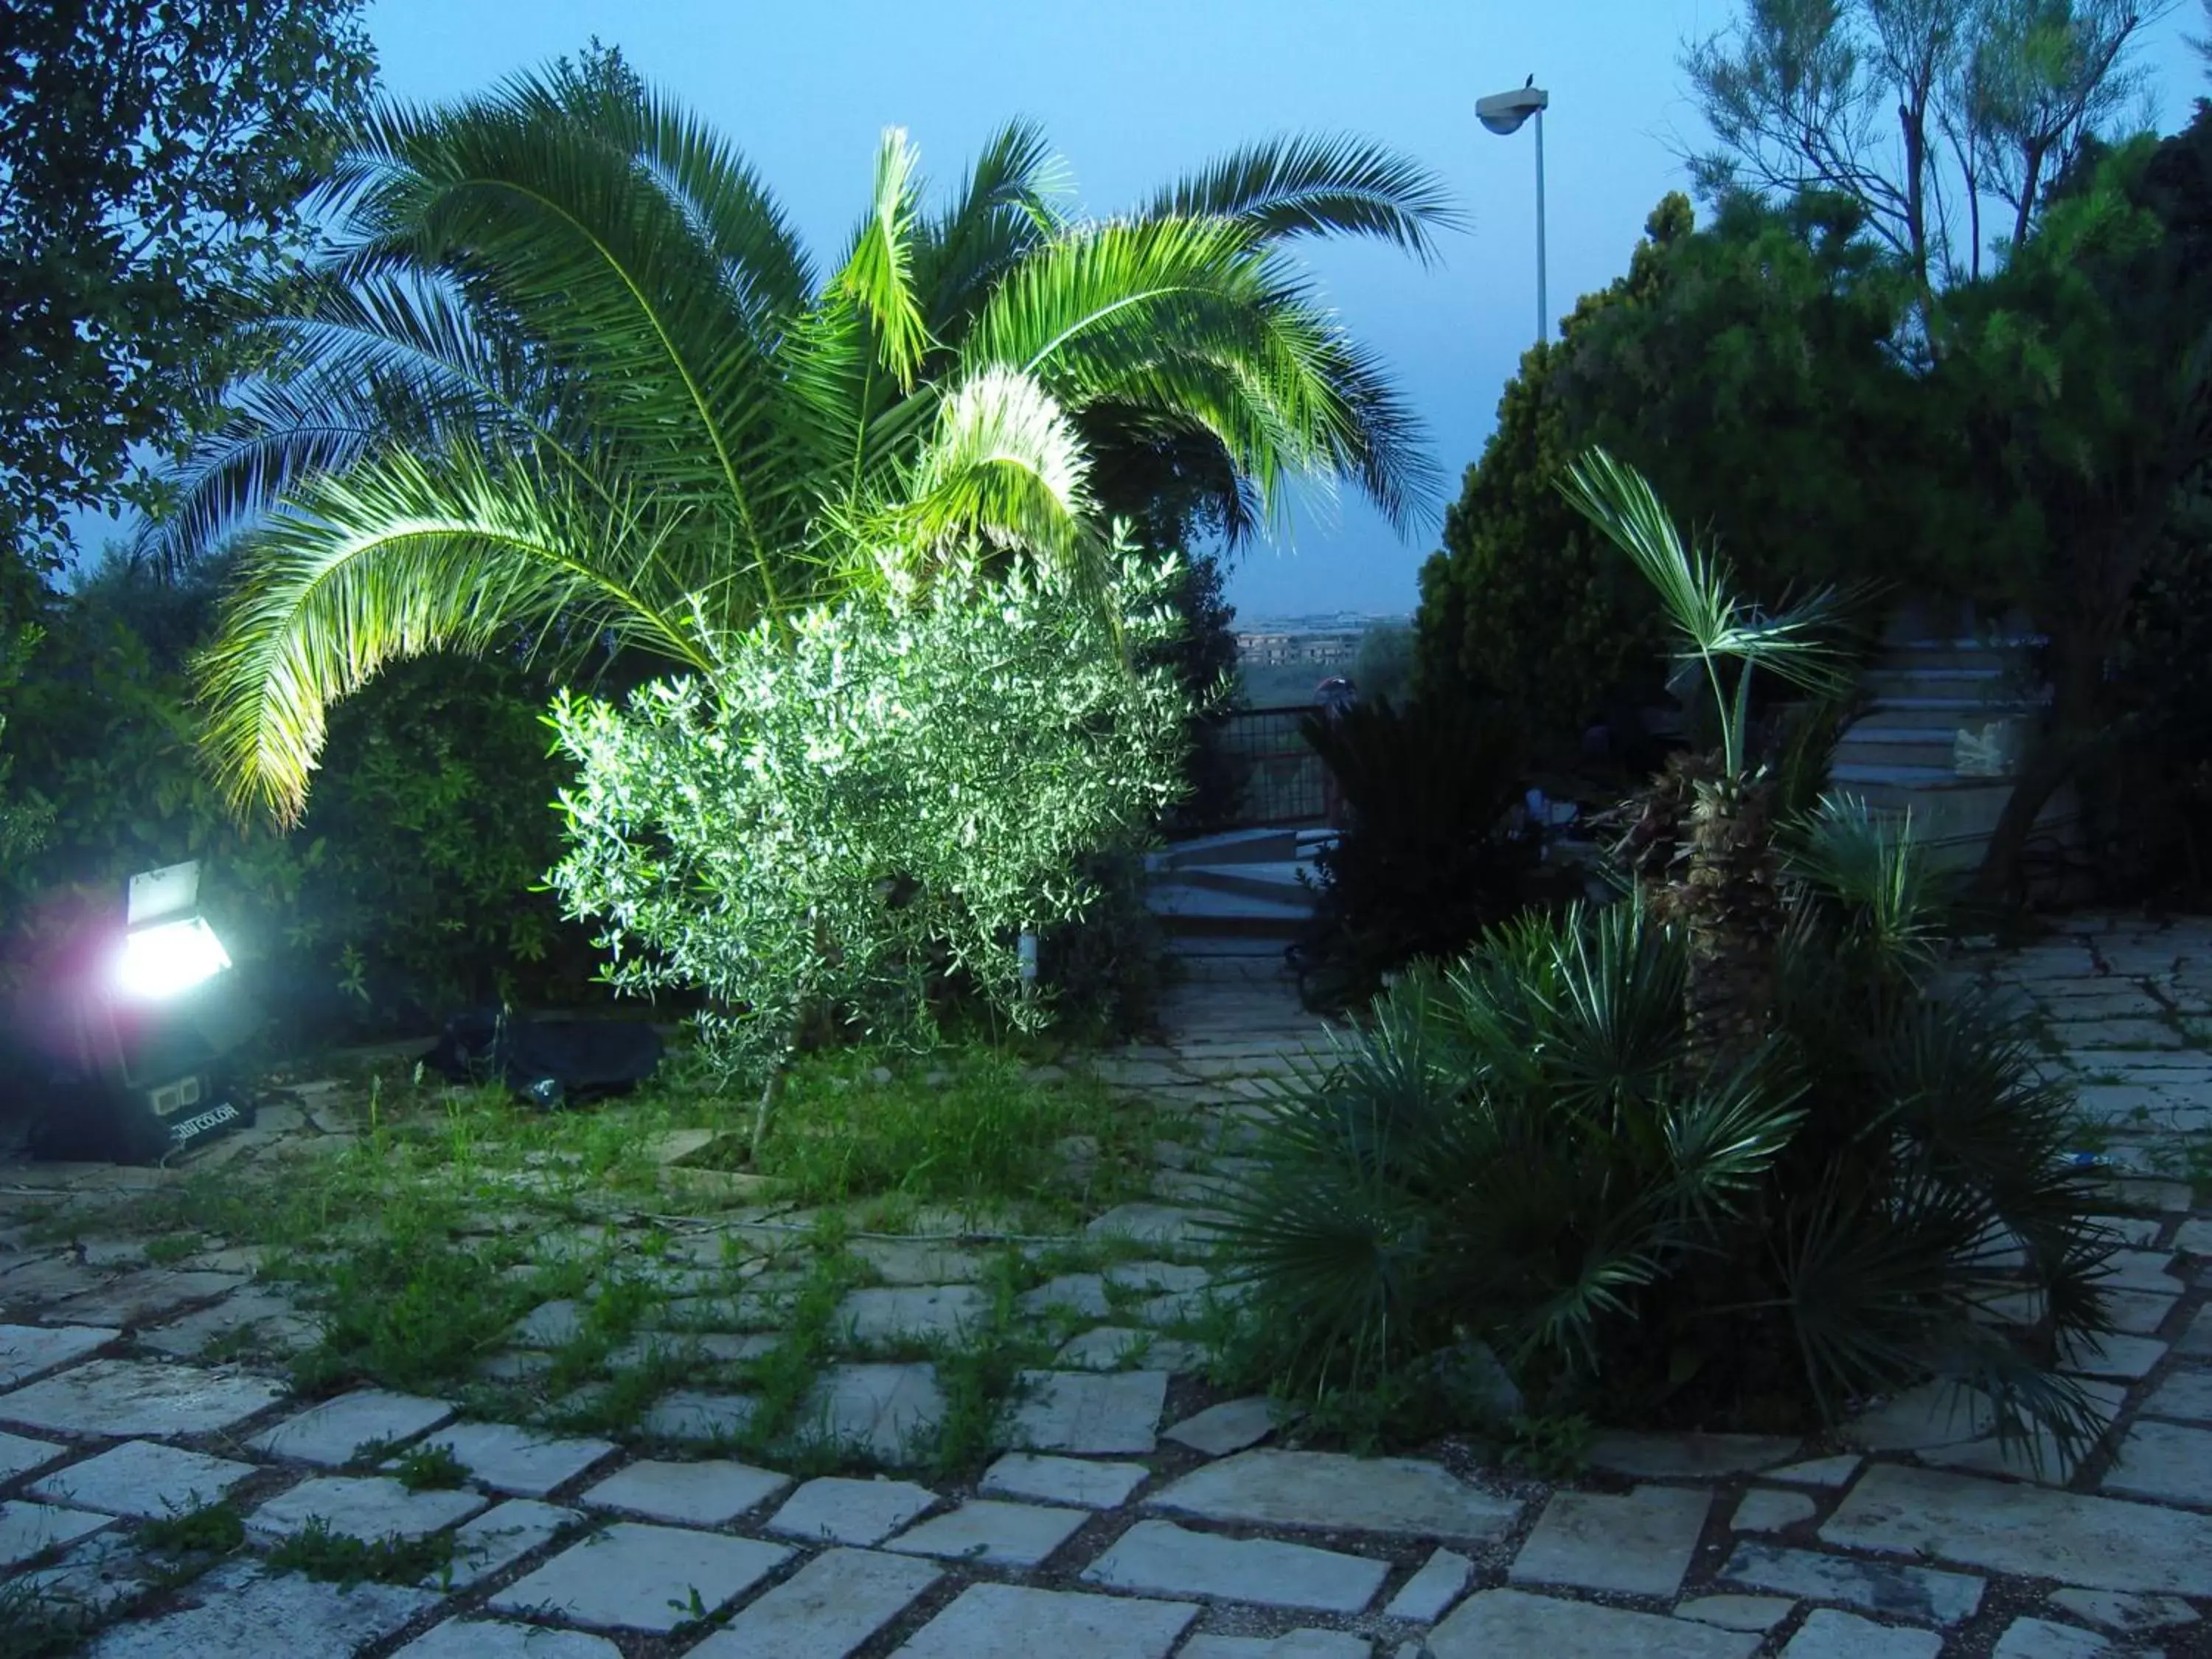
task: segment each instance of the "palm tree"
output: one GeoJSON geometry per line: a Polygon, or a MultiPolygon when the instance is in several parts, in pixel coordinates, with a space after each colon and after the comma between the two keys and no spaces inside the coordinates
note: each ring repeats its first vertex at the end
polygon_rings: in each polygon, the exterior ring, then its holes
{"type": "Polygon", "coordinates": [[[1018,122],[994,137],[943,211],[927,211],[915,148],[896,130],[883,138],[867,207],[839,265],[819,276],[772,196],[735,151],[609,58],[512,80],[486,95],[431,110],[386,103],[360,121],[322,193],[332,249],[312,273],[258,308],[266,369],[234,393],[239,414],[195,455],[161,541],[165,557],[192,557],[236,538],[242,562],[201,684],[214,763],[236,801],[298,816],[331,705],[396,659],[442,648],[486,652],[526,636],[567,664],[629,648],[703,670],[708,641],[866,584],[915,579],[956,543],[1080,559],[1106,541],[1105,520],[1160,491],[1236,536],[1279,511],[1291,480],[1349,481],[1404,526],[1432,485],[1412,418],[1374,361],[1334,322],[1284,245],[1308,234],[1375,236],[1426,258],[1451,213],[1430,173],[1364,142],[1287,137],[1237,152],[1121,218],[1076,217],[1040,132],[1018,122]]]}
{"type": "Polygon", "coordinates": [[[1825,634],[1838,618],[1837,595],[1826,590],[1772,615],[1738,598],[1733,569],[1711,549],[1685,543],[1648,481],[1601,448],[1593,448],[1570,467],[1561,486],[1565,496],[1627,555],[1655,591],[1679,640],[1676,682],[1709,696],[1720,718],[1717,750],[1674,757],[1639,803],[1641,820],[1631,832],[1655,913],[1682,925],[1689,953],[1684,1008],[1692,1053],[1710,1066],[1745,1060],[1767,1036],[1775,1003],[1778,946],[1785,920],[1783,859],[1775,838],[1776,775],[1752,750],[1751,688],[1755,672],[1763,669],[1790,684],[1821,696],[1839,696],[1850,684],[1841,657],[1825,634]]]}

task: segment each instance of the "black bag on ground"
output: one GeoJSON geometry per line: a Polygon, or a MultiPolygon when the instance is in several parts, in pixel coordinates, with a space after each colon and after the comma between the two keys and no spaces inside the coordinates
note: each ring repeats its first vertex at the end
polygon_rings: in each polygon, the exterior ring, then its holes
{"type": "Polygon", "coordinates": [[[520,1097],[543,1109],[582,1104],[630,1091],[654,1070],[663,1053],[662,1039],[651,1025],[638,1022],[553,1018],[534,1018],[497,1009],[473,1009],[447,1020],[441,1037],[420,1062],[455,1083],[503,1082],[520,1097]]]}

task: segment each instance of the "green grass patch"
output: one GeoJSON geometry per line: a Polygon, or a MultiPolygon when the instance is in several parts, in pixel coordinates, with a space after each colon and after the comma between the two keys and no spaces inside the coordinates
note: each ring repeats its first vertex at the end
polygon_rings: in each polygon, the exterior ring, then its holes
{"type": "Polygon", "coordinates": [[[246,1534],[241,1514],[226,1500],[181,1510],[143,1522],[137,1532],[138,1541],[148,1549],[170,1553],[228,1553],[244,1547],[246,1534]]]}
{"type": "Polygon", "coordinates": [[[77,1653],[92,1629],[92,1622],[81,1608],[42,1598],[27,1582],[19,1580],[0,1584],[0,1659],[58,1659],[58,1656],[77,1653]]]}
{"type": "Polygon", "coordinates": [[[393,1534],[370,1541],[331,1530],[323,1517],[315,1516],[300,1531],[285,1538],[270,1552],[266,1560],[272,1571],[297,1573],[343,1588],[370,1582],[404,1584],[444,1579],[449,1573],[456,1543],[452,1534],[442,1532],[410,1539],[393,1534]]]}
{"type": "Polygon", "coordinates": [[[457,1489],[465,1485],[471,1472],[448,1444],[434,1443],[416,1448],[398,1459],[392,1475],[410,1492],[457,1489]]]}

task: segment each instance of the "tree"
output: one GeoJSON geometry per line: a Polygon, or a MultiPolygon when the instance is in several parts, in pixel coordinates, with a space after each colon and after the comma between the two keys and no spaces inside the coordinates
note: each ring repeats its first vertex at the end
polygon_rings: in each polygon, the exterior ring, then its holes
{"type": "Polygon", "coordinates": [[[1850,678],[1831,637],[1837,611],[1832,590],[1814,593],[1789,611],[1770,611],[1745,601],[1730,567],[1710,549],[1685,541],[1645,478],[1595,448],[1571,466],[1559,486],[1570,502],[1604,533],[1655,591],[1676,641],[1675,662],[1699,684],[1718,716],[1718,748],[1712,754],[1678,757],[1647,793],[1643,823],[1636,827],[1639,871],[1656,917],[1682,926],[1686,953],[1685,1011],[1690,1057],[1713,1071],[1746,1063],[1767,1038],[1776,1004],[1784,897],[1774,775],[1753,750],[1752,687],[1759,670],[1816,696],[1840,696],[1850,678]]]}
{"type": "Polygon", "coordinates": [[[1635,709],[1658,699],[1665,638],[1650,593],[1554,489],[1564,469],[1585,447],[1599,443],[1647,474],[1680,514],[1726,548],[1751,599],[1781,605],[1795,589],[1905,579],[1966,583],[1999,550],[1943,483],[1960,471],[1958,439],[1930,417],[1917,366],[1895,344],[1913,294],[1900,262],[1862,232],[1857,209],[1837,196],[1802,198],[1774,209],[1739,193],[1699,228],[1683,195],[1661,203],[1622,279],[1581,301],[1556,343],[1533,350],[1501,400],[1498,425],[1446,520],[1443,550],[1423,569],[1419,665],[1422,685],[1494,703],[1542,749],[1571,748],[1601,714],[1618,732],[1635,709]]]}
{"type": "Polygon", "coordinates": [[[115,510],[155,499],[149,456],[171,448],[207,408],[224,365],[216,346],[235,294],[288,268],[311,237],[302,188],[325,160],[336,123],[356,109],[371,82],[374,61],[353,0],[0,0],[0,333],[9,347],[0,357],[0,547],[36,570],[54,568],[73,545],[68,516],[77,509],[115,510]]]}
{"type": "Polygon", "coordinates": [[[1959,271],[1980,273],[1985,198],[2009,209],[2009,242],[2025,241],[2049,182],[2135,98],[2142,82],[2128,62],[2132,44],[2173,0],[1747,0],[1737,24],[1692,46],[1683,64],[1718,147],[1692,165],[1709,194],[1741,186],[1785,197],[1809,191],[1840,194],[1859,204],[1872,231],[1905,259],[1923,295],[1959,271]]]}
{"type": "Polygon", "coordinates": [[[994,137],[943,211],[927,210],[916,152],[902,131],[884,135],[866,208],[841,263],[820,276],[764,185],[735,152],[683,108],[587,59],[440,110],[383,105],[356,124],[318,210],[332,225],[335,251],[307,282],[270,296],[255,331],[283,349],[280,370],[239,388],[240,414],[200,457],[170,532],[180,549],[204,548],[261,519],[204,679],[216,765],[237,799],[298,812],[329,706],[392,660],[443,646],[483,652],[525,635],[577,667],[615,645],[705,672],[721,638],[857,590],[927,580],[933,550],[984,538],[1079,563],[1104,544],[1098,489],[1139,471],[1161,446],[1213,458],[1202,497],[1226,518],[1273,512],[1297,476],[1345,477],[1403,523],[1428,485],[1411,417],[1372,358],[1342,332],[1283,249],[1307,234],[1367,234],[1422,252],[1449,216],[1430,174],[1356,140],[1285,139],[1237,153],[1121,219],[1074,217],[1039,131],[1018,123],[994,137]],[[886,564],[882,548],[909,549],[918,565],[886,564]]]}
{"type": "Polygon", "coordinates": [[[1990,519],[2015,551],[2012,596],[2025,603],[2046,641],[2042,668],[2052,691],[2039,732],[1992,837],[1978,879],[1987,896],[2008,898],[2018,890],[2021,858],[2036,817],[2054,792],[2115,738],[2110,668],[2121,647],[2140,580],[2212,469],[2212,107],[2202,106],[2189,129],[2163,142],[2142,137],[2110,152],[2092,152],[2054,194],[2041,226],[1994,278],[1947,296],[1944,325],[1951,337],[1936,388],[1952,421],[1968,434],[1990,519]]]}

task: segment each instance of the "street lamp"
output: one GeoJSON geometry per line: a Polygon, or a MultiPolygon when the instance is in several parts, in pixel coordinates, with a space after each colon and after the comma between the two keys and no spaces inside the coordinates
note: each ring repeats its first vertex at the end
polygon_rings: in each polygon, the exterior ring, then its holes
{"type": "Polygon", "coordinates": [[[1478,118],[1486,129],[1499,135],[1512,135],[1533,115],[1535,132],[1537,252],[1537,301],[1540,341],[1549,339],[1549,319],[1546,297],[1546,251],[1543,112],[1548,106],[1548,92],[1533,86],[1533,76],[1522,88],[1481,98],[1475,107],[1478,118]]]}

